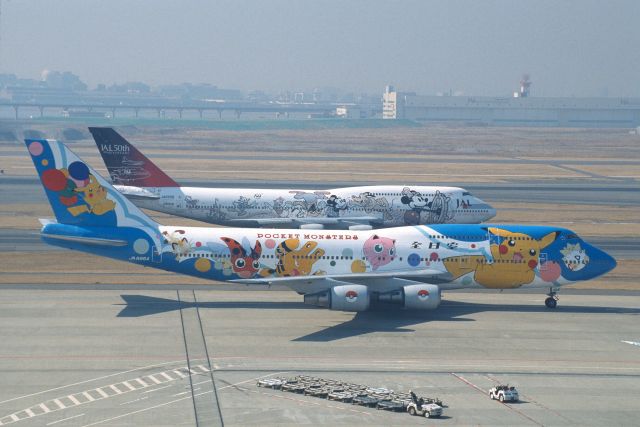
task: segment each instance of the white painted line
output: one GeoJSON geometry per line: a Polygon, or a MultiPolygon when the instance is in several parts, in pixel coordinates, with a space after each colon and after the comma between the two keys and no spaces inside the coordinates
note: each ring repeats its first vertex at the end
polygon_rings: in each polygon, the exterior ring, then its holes
{"type": "Polygon", "coordinates": [[[191,369],[187,370],[189,371],[191,375],[199,375],[200,373],[195,371],[191,369]]]}
{"type": "Polygon", "coordinates": [[[209,372],[209,370],[206,366],[202,365],[198,365],[197,367],[199,368],[204,372],[209,372]]]}
{"type": "Polygon", "coordinates": [[[220,366],[219,365],[214,363],[213,366],[213,367],[215,370],[219,370],[220,368],[220,366]]]}
{"type": "Polygon", "coordinates": [[[96,388],[95,391],[99,393],[103,398],[107,398],[110,397],[109,395],[100,388],[96,388]]]}
{"type": "Polygon", "coordinates": [[[160,381],[157,379],[152,375],[149,375],[146,377],[150,379],[157,384],[162,384],[162,381],[160,381]]]}
{"type": "Polygon", "coordinates": [[[149,393],[153,392],[167,388],[172,387],[172,385],[167,385],[162,387],[161,387],[146,391],[143,393],[149,393]]]}
{"type": "Polygon", "coordinates": [[[162,373],[158,374],[164,377],[169,381],[174,381],[174,378],[170,376],[164,372],[160,372],[162,373]]]}
{"type": "Polygon", "coordinates": [[[140,378],[137,378],[132,381],[137,381],[139,383],[144,387],[150,387],[148,386],[150,385],[145,382],[140,378]]]}
{"type": "Polygon", "coordinates": [[[52,401],[61,409],[65,409],[67,407],[58,399],[53,399],[52,401]]]}
{"type": "Polygon", "coordinates": [[[110,385],[109,388],[110,388],[116,392],[118,394],[123,394],[124,392],[120,390],[114,385],[110,385]]]}
{"type": "Polygon", "coordinates": [[[174,373],[180,377],[180,378],[184,378],[188,376],[184,374],[178,370],[173,370],[175,371],[171,371],[174,373]]]}
{"type": "Polygon", "coordinates": [[[148,399],[148,396],[146,396],[133,400],[121,403],[120,406],[136,402],[142,400],[148,399]]]}
{"type": "MultiPolygon", "coordinates": [[[[105,423],[131,415],[155,409],[160,407],[165,406],[194,397],[214,392],[210,390],[191,396],[186,396],[178,399],[153,406],[128,413],[119,415],[111,418],[84,425],[83,427],[88,427],[105,423]]],[[[225,386],[218,389],[219,390],[237,386],[238,385],[258,380],[259,379],[282,374],[288,373],[290,371],[282,371],[278,372],[253,378],[243,381],[225,386]]],[[[157,389],[149,390],[143,393],[147,393],[159,390],[165,388],[172,387],[168,385],[157,389]]]]}
{"type": "Polygon", "coordinates": [[[63,419],[52,422],[45,424],[48,426],[58,424],[58,423],[66,421],[80,417],[86,415],[84,414],[81,414],[73,416],[63,419]]]}
{"type": "Polygon", "coordinates": [[[131,390],[136,390],[136,388],[131,385],[128,381],[124,381],[123,383],[122,381],[122,384],[131,390]]]}
{"type": "Polygon", "coordinates": [[[36,416],[34,412],[29,408],[25,410],[26,413],[29,418],[36,416]]]}
{"type": "Polygon", "coordinates": [[[15,414],[11,414],[10,417],[14,422],[20,420],[20,418],[14,413],[15,414]]]}
{"type": "Polygon", "coordinates": [[[172,397],[175,397],[187,394],[190,392],[186,391],[188,392],[183,392],[172,395],[172,397]]]}
{"type": "Polygon", "coordinates": [[[81,402],[78,400],[72,395],[69,395],[66,397],[76,405],[81,405],[81,402]]]}
{"type": "Polygon", "coordinates": [[[89,401],[89,402],[97,400],[87,392],[85,391],[86,392],[82,392],[82,395],[88,399],[89,401]]]}
{"type": "Polygon", "coordinates": [[[640,342],[638,342],[622,340],[621,342],[636,346],[640,346],[640,342]]]}
{"type": "MultiPolygon", "coordinates": [[[[170,405],[177,402],[192,398],[191,396],[187,396],[179,399],[174,400],[160,404],[123,414],[107,419],[84,425],[83,427],[88,427],[96,425],[102,424],[119,419],[132,415],[139,413],[144,412],[165,406],[170,405]]],[[[193,396],[195,397],[213,392],[212,390],[204,392],[193,396]]]]}
{"type": "MultiPolygon", "coordinates": [[[[132,369],[111,374],[83,381],[65,385],[53,388],[30,394],[17,397],[2,401],[0,401],[0,404],[2,404],[21,399],[38,395],[70,387],[88,383],[128,373],[167,365],[184,362],[184,360],[176,360],[178,361],[173,361],[154,364],[132,369]]],[[[197,360],[204,360],[202,359],[194,359],[197,360]]]]}
{"type": "Polygon", "coordinates": [[[48,407],[43,404],[45,403],[40,403],[39,406],[44,412],[44,413],[48,413],[52,411],[48,408],[48,407]]]}

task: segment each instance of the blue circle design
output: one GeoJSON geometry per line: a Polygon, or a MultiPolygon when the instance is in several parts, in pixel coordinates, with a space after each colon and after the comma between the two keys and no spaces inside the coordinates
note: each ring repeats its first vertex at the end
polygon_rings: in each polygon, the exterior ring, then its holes
{"type": "Polygon", "coordinates": [[[77,180],[86,180],[89,176],[89,171],[88,167],[83,162],[75,161],[68,166],[69,175],[73,178],[77,180]]]}
{"type": "Polygon", "coordinates": [[[420,263],[420,256],[416,253],[412,253],[407,257],[407,261],[410,266],[415,267],[419,265],[420,263]]]}

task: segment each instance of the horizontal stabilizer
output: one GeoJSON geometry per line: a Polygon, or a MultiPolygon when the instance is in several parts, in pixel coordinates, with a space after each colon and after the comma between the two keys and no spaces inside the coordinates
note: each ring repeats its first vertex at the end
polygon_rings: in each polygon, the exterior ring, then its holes
{"type": "Polygon", "coordinates": [[[125,246],[129,243],[126,240],[110,239],[90,237],[74,236],[69,235],[49,234],[43,233],[40,235],[44,238],[47,238],[84,244],[96,246],[101,246],[120,247],[125,246]]]}

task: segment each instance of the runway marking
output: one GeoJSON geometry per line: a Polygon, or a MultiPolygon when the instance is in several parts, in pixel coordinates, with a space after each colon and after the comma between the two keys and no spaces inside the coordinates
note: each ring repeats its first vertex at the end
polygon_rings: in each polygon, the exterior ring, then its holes
{"type": "Polygon", "coordinates": [[[81,414],[73,416],[59,420],[48,423],[45,425],[48,426],[58,424],[58,423],[66,421],[73,419],[78,418],[85,415],[84,413],[82,414],[81,414]]]}
{"type": "Polygon", "coordinates": [[[128,381],[124,381],[120,384],[122,384],[131,390],[132,391],[137,389],[131,385],[128,381]]]}
{"type": "Polygon", "coordinates": [[[157,380],[159,379],[157,379],[152,375],[148,375],[145,377],[150,379],[157,384],[161,384],[164,382],[157,380]]]}
{"type": "MultiPolygon", "coordinates": [[[[26,414],[26,418],[30,418],[48,413],[57,411],[93,402],[97,400],[105,399],[136,391],[141,389],[155,386],[155,384],[143,382],[140,378],[135,378],[85,391],[76,394],[84,396],[87,400],[83,402],[79,400],[73,395],[64,396],[45,401],[37,406],[33,406],[25,410],[19,411],[0,419],[0,426],[10,424],[21,420],[20,414],[26,414]],[[138,389],[130,383],[136,381],[143,386],[138,389]],[[37,413],[32,410],[39,407],[43,412],[37,413]],[[115,394],[108,394],[109,390],[113,390],[115,394]],[[68,399],[68,403],[63,403],[62,399],[68,399]],[[91,392],[95,393],[92,396],[91,392]]],[[[163,384],[170,381],[176,381],[177,379],[163,372],[156,372],[146,377],[151,378],[158,384],[163,384]],[[154,375],[169,379],[163,382],[159,381],[154,375]]],[[[171,384],[166,386],[146,391],[145,393],[156,391],[165,388],[171,387],[171,384]]],[[[143,398],[137,399],[142,400],[143,398]]]]}
{"type": "Polygon", "coordinates": [[[169,381],[171,381],[175,380],[175,379],[167,374],[165,373],[167,372],[162,372],[158,375],[160,375],[164,377],[169,381]]]}
{"type": "Polygon", "coordinates": [[[622,340],[621,342],[636,346],[640,346],[640,342],[638,342],[622,340]]]}
{"type": "MultiPolygon", "coordinates": [[[[537,425],[543,427],[543,424],[530,417],[514,407],[504,402],[494,401],[513,411],[537,425]]],[[[451,372],[451,376],[452,375],[473,388],[480,392],[487,397],[489,391],[486,391],[471,382],[465,378],[455,373],[451,372]]]]}
{"type": "Polygon", "coordinates": [[[68,395],[67,398],[75,405],[79,405],[82,403],[76,399],[73,395],[68,395]]]}
{"type": "Polygon", "coordinates": [[[173,370],[175,371],[171,371],[177,375],[181,378],[185,378],[188,376],[184,374],[178,370],[173,370]]]}
{"type": "Polygon", "coordinates": [[[150,385],[145,382],[140,378],[137,378],[131,381],[137,381],[140,385],[141,383],[142,387],[150,387],[148,386],[150,385]]]}
{"type": "Polygon", "coordinates": [[[173,385],[168,385],[161,387],[146,391],[143,393],[150,393],[154,392],[171,387],[173,385]]]}
{"type": "Polygon", "coordinates": [[[115,384],[113,385],[108,386],[118,394],[121,394],[126,393],[117,388],[115,384]]]}
{"type": "Polygon", "coordinates": [[[187,392],[183,392],[172,395],[172,397],[175,397],[180,396],[185,394],[189,394],[188,390],[187,392]]]}
{"type": "Polygon", "coordinates": [[[52,401],[61,409],[66,409],[67,407],[58,399],[53,399],[52,401]]]}
{"type": "Polygon", "coordinates": [[[202,365],[199,365],[195,367],[202,369],[201,370],[206,373],[210,372],[210,371],[206,366],[202,365]]]}
{"type": "Polygon", "coordinates": [[[61,386],[38,392],[9,399],[0,402],[2,404],[21,399],[38,395],[74,386],[88,383],[132,372],[139,371],[156,367],[170,365],[168,364],[183,363],[185,360],[179,360],[177,361],[165,362],[157,364],[148,365],[143,367],[127,370],[87,380],[66,385],[61,386]]]}
{"type": "Polygon", "coordinates": [[[97,391],[103,398],[107,398],[110,396],[100,388],[96,388],[95,391],[97,391]]]}
{"type": "Polygon", "coordinates": [[[120,406],[132,403],[143,400],[148,399],[148,396],[145,396],[143,397],[129,401],[121,403],[120,406]]]}
{"type": "Polygon", "coordinates": [[[85,391],[86,392],[82,392],[82,395],[86,397],[89,401],[90,402],[96,400],[96,399],[87,392],[85,391]]]}

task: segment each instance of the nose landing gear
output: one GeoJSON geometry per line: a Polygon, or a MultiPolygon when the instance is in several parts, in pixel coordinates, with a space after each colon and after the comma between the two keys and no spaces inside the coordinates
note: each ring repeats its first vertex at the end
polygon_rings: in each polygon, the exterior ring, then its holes
{"type": "Polygon", "coordinates": [[[545,299],[545,303],[546,307],[552,309],[556,308],[557,304],[557,302],[559,299],[557,295],[557,291],[555,289],[551,288],[547,296],[549,297],[545,299]]]}

